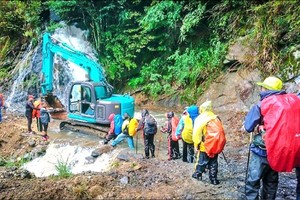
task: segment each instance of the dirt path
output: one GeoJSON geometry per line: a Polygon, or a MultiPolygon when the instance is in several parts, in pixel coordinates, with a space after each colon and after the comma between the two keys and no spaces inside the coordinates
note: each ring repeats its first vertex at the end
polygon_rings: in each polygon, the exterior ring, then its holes
{"type": "MultiPolygon", "coordinates": [[[[225,122],[227,129],[227,137],[228,141],[224,152],[227,162],[221,154],[219,157],[219,177],[221,184],[216,186],[209,184],[208,174],[205,174],[202,182],[191,178],[194,166],[191,164],[185,163],[180,160],[167,161],[167,154],[164,159],[156,158],[147,160],[143,159],[141,155],[130,154],[126,148],[120,153],[120,157],[115,160],[112,168],[109,172],[101,173],[97,173],[87,172],[67,178],[52,177],[42,178],[36,178],[29,174],[15,167],[0,167],[0,199],[72,199],[76,198],[103,199],[113,198],[132,199],[171,199],[175,198],[188,199],[243,199],[245,173],[246,169],[249,136],[239,130],[243,117],[244,113],[236,113],[230,120],[225,122]]],[[[17,158],[31,151],[35,148],[30,146],[30,141],[34,140],[37,144],[46,146],[48,144],[43,142],[40,137],[27,137],[22,135],[26,130],[26,119],[18,116],[8,116],[0,126],[0,145],[1,153],[0,158],[17,158]]],[[[292,173],[281,175],[280,179],[281,183],[278,191],[279,199],[293,199],[295,196],[294,191],[295,181],[292,173]]]]}

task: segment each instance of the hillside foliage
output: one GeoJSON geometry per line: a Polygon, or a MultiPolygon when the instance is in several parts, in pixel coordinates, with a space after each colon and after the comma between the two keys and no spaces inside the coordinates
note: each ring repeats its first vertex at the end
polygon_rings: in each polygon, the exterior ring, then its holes
{"type": "MultiPolygon", "coordinates": [[[[223,64],[229,46],[239,38],[247,38],[243,41],[255,51],[255,56],[250,56],[242,66],[258,68],[267,75],[276,74],[285,80],[289,79],[288,74],[299,74],[299,61],[295,60],[292,54],[300,43],[299,39],[300,29],[300,1],[285,1],[277,0],[273,1],[237,0],[212,1],[204,0],[179,1],[137,0],[70,0],[66,1],[58,0],[8,0],[0,2],[0,43],[1,47],[0,54],[1,64],[18,47],[25,42],[33,42],[37,45],[41,38],[41,34],[46,31],[53,31],[59,21],[50,19],[50,13],[54,13],[62,20],[69,24],[75,24],[89,32],[88,38],[98,53],[99,60],[105,69],[110,83],[120,90],[125,86],[132,91],[141,89],[147,94],[155,98],[164,95],[181,94],[186,101],[193,102],[195,98],[202,93],[212,80],[229,67],[223,64]]],[[[0,78],[3,78],[11,66],[0,65],[0,78]]]]}

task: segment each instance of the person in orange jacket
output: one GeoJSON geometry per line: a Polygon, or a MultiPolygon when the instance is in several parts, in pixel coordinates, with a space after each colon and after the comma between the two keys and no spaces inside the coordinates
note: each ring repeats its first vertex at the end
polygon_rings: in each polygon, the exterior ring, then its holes
{"type": "Polygon", "coordinates": [[[41,103],[41,101],[39,100],[35,100],[33,104],[34,108],[32,112],[32,118],[36,118],[37,128],[37,129],[40,133],[42,130],[42,124],[40,118],[40,109],[42,108],[41,103]]]}
{"type": "MultiPolygon", "coordinates": [[[[174,111],[173,113],[172,111],[165,114],[167,120],[164,127],[161,127],[160,131],[163,133],[167,133],[168,135],[168,160],[171,160],[180,159],[181,157],[179,149],[179,144],[177,139],[175,142],[172,138],[172,134],[176,134],[174,132],[176,131],[176,127],[172,127],[176,125],[172,123],[172,118],[174,118],[174,111]]],[[[178,121],[177,122],[178,124],[178,121]]]]}

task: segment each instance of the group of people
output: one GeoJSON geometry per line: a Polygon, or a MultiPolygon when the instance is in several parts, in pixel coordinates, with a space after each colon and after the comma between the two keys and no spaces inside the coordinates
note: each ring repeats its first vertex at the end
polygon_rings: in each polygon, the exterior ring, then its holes
{"type": "Polygon", "coordinates": [[[47,141],[49,138],[49,137],[47,133],[48,127],[48,125],[50,121],[50,115],[46,107],[48,105],[44,102],[39,101],[41,100],[34,100],[34,96],[33,95],[29,95],[26,103],[25,110],[25,115],[27,119],[28,136],[29,135],[37,134],[32,130],[32,124],[33,118],[36,118],[37,126],[37,130],[41,132],[43,141],[47,141]]]}
{"type": "MultiPolygon", "coordinates": [[[[173,160],[182,158],[182,162],[195,163],[195,170],[191,177],[201,181],[203,174],[208,168],[210,183],[216,185],[221,183],[217,178],[218,172],[218,153],[211,154],[207,152],[207,148],[205,145],[205,137],[207,133],[207,125],[210,120],[217,120],[221,123],[220,117],[213,113],[211,101],[207,101],[199,106],[193,105],[185,108],[180,118],[177,118],[173,111],[166,113],[166,122],[164,126],[161,126],[160,131],[168,134],[168,160],[173,160]],[[179,140],[182,140],[183,150],[181,155],[179,147],[179,140]]],[[[287,93],[282,89],[283,83],[279,78],[271,76],[267,78],[262,82],[256,84],[261,87],[260,96],[260,101],[252,107],[245,118],[244,125],[245,130],[250,133],[257,132],[250,146],[251,154],[247,169],[247,174],[245,188],[245,194],[247,199],[257,199],[260,197],[263,199],[275,199],[278,186],[278,172],[273,169],[269,164],[268,157],[268,153],[264,145],[264,118],[261,107],[264,100],[274,95],[283,95],[287,93]],[[255,138],[260,138],[261,142],[255,138]]],[[[110,124],[110,128],[103,143],[106,144],[113,139],[110,145],[114,147],[126,138],[129,148],[133,151],[135,148],[133,137],[138,131],[142,131],[144,146],[145,158],[155,157],[155,149],[154,138],[158,130],[158,125],[156,120],[146,108],[141,111],[141,119],[137,120],[125,113],[121,116],[113,113],[109,116],[110,124]]],[[[46,102],[34,101],[34,96],[29,94],[28,99],[26,104],[25,115],[27,119],[28,131],[29,134],[36,134],[32,129],[32,119],[36,117],[38,130],[42,132],[42,136],[43,140],[48,140],[47,130],[50,120],[50,116],[46,108],[46,102]]],[[[300,166],[296,166],[295,170],[298,183],[296,188],[297,200],[300,200],[300,166]]],[[[2,94],[0,94],[0,123],[2,119],[1,109],[4,105],[4,99],[2,94]]],[[[295,80],[300,89],[300,76],[295,80]]],[[[300,99],[300,92],[298,96],[300,99]]]]}
{"type": "MultiPolygon", "coordinates": [[[[192,177],[198,180],[202,180],[202,175],[208,167],[209,173],[209,178],[212,184],[216,185],[221,182],[217,179],[218,169],[218,154],[207,155],[204,143],[204,139],[207,132],[206,125],[210,120],[219,118],[212,112],[212,101],[207,101],[200,106],[192,105],[185,108],[180,119],[176,117],[173,111],[166,113],[166,124],[160,128],[160,132],[168,134],[168,160],[173,160],[182,158],[183,162],[194,163],[195,161],[195,171],[192,177]],[[179,140],[182,139],[183,145],[182,156],[179,149],[179,140]]],[[[142,134],[144,142],[144,148],[145,158],[147,159],[155,157],[155,149],[154,138],[158,130],[157,127],[157,120],[151,115],[147,109],[143,109],[141,112],[141,117],[134,131],[138,131],[142,130],[142,134]]],[[[107,144],[111,139],[115,140],[110,144],[114,147],[124,139],[127,138],[128,145],[130,149],[134,149],[133,137],[128,134],[128,129],[130,129],[130,122],[131,118],[126,112],[123,116],[124,121],[122,127],[121,133],[116,132],[116,124],[114,120],[117,120],[115,115],[113,113],[109,118],[111,122],[110,129],[105,139],[104,144],[107,144]]]]}
{"type": "MultiPolygon", "coordinates": [[[[180,119],[177,119],[173,111],[166,113],[166,124],[160,128],[160,132],[168,134],[168,160],[170,160],[182,158],[183,162],[195,163],[195,171],[191,177],[201,181],[203,173],[208,169],[209,173],[209,178],[212,184],[216,185],[221,182],[217,179],[218,171],[218,153],[213,155],[208,154],[205,144],[204,139],[207,132],[207,125],[210,120],[215,119],[221,121],[218,116],[213,113],[211,101],[207,101],[199,106],[193,105],[186,107],[182,114],[180,119]],[[178,142],[181,139],[182,140],[183,150],[181,155],[178,142]]],[[[250,146],[251,155],[250,157],[245,186],[245,194],[247,199],[275,199],[278,186],[278,172],[271,168],[268,162],[266,149],[262,147],[253,141],[250,146]],[[261,184],[262,181],[262,188],[260,188],[261,184]]],[[[245,118],[244,125],[246,132],[253,132],[257,129],[259,133],[264,131],[264,120],[261,111],[261,101],[273,95],[282,95],[287,93],[281,89],[283,85],[281,80],[275,77],[268,77],[262,82],[256,84],[261,87],[260,100],[256,105],[254,105],[245,118]]],[[[153,117],[146,108],[141,111],[141,118],[136,131],[142,130],[144,144],[145,158],[155,157],[155,151],[154,138],[157,131],[157,123],[155,119],[154,121],[156,128],[150,128],[147,121],[151,121],[153,117]]],[[[112,143],[113,147],[123,139],[128,137],[128,144],[131,149],[134,149],[133,138],[124,132],[119,136],[113,136],[113,128],[106,137],[106,144],[111,138],[116,138],[112,143]]],[[[297,187],[297,200],[300,200],[300,166],[295,169],[298,182],[297,187]]],[[[123,119],[131,119],[127,112],[123,119]]],[[[300,89],[300,77],[296,81],[300,89]]],[[[126,123],[128,127],[129,121],[126,123]]],[[[300,97],[300,93],[297,95],[300,97]]]]}

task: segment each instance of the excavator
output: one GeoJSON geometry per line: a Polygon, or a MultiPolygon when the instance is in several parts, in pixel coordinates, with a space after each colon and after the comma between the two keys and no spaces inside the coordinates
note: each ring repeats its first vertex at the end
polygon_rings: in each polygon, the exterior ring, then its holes
{"type": "Polygon", "coordinates": [[[113,87],[107,82],[102,66],[91,58],[85,53],[78,51],[67,44],[59,41],[53,37],[48,33],[43,34],[42,55],[42,79],[41,86],[42,98],[48,105],[52,118],[61,118],[60,129],[64,129],[67,125],[73,127],[78,127],[74,130],[80,130],[80,127],[86,127],[106,133],[108,130],[110,122],[108,118],[111,113],[124,115],[122,114],[127,113],[132,117],[134,114],[134,98],[127,94],[113,94],[113,87]],[[87,81],[76,81],[71,83],[68,87],[66,106],[62,104],[58,97],[53,92],[54,55],[60,56],[62,58],[75,64],[87,72],[87,81]]]}

